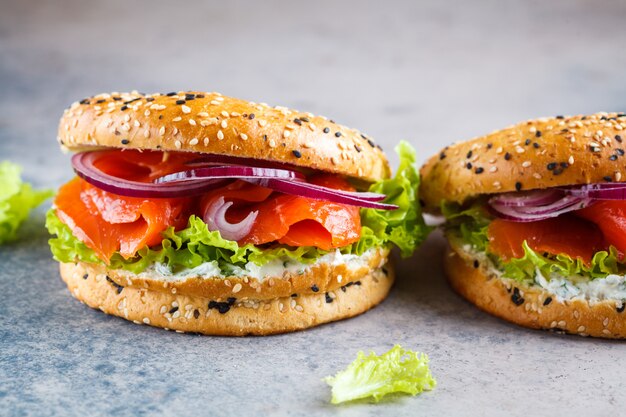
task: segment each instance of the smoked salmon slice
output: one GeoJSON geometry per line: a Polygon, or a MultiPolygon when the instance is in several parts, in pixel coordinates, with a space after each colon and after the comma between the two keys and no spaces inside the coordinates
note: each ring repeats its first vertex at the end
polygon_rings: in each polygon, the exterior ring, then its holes
{"type": "Polygon", "coordinates": [[[79,178],[75,178],[60,188],[54,203],[57,215],[61,221],[70,227],[74,236],[94,250],[100,259],[107,262],[117,250],[125,258],[133,257],[140,248],[160,244],[162,240],[161,233],[171,226],[178,230],[186,225],[189,215],[190,199],[144,199],[118,196],[99,189],[79,178]]]}
{"type": "Polygon", "coordinates": [[[580,210],[576,211],[575,214],[596,224],[602,232],[608,244],[614,246],[621,254],[626,253],[626,201],[598,201],[592,205],[580,210]]]}
{"type": "Polygon", "coordinates": [[[573,258],[578,258],[589,264],[595,252],[606,249],[607,246],[601,229],[593,223],[570,214],[566,214],[555,218],[532,222],[522,223],[496,219],[492,221],[488,227],[489,251],[497,255],[506,261],[512,258],[520,258],[524,256],[522,243],[526,241],[529,247],[540,254],[547,253],[554,255],[561,254],[566,254],[573,258]]]}
{"type": "MultiPolygon", "coordinates": [[[[233,201],[234,205],[227,214],[227,221],[234,223],[240,221],[253,211],[257,210],[258,214],[250,232],[238,243],[259,245],[275,241],[292,246],[314,246],[326,250],[345,246],[359,240],[361,227],[359,207],[302,197],[275,193],[266,188],[238,181],[222,189],[212,192],[203,199],[202,205],[204,209],[222,195],[226,201],[233,201]]],[[[320,175],[307,180],[311,183],[342,190],[355,190],[346,181],[338,177],[329,175],[320,175]]]]}

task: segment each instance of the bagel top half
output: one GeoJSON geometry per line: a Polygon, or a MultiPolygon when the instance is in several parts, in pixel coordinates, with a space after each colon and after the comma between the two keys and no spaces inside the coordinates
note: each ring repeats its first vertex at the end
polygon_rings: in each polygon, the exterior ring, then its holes
{"type": "Polygon", "coordinates": [[[559,116],[526,121],[481,137],[448,146],[428,160],[421,169],[420,196],[427,211],[436,212],[442,201],[462,203],[480,195],[594,183],[626,181],[626,113],[598,113],[590,115],[559,116]]]}
{"type": "Polygon", "coordinates": [[[65,111],[59,124],[58,141],[68,151],[82,151],[100,147],[149,150],[197,152],[259,159],[343,175],[369,182],[381,180],[390,177],[390,167],[382,149],[369,137],[354,129],[348,128],[323,117],[281,107],[271,107],[264,103],[257,103],[224,96],[218,93],[193,91],[162,94],[144,94],[135,92],[101,94],[74,103],[65,111]]]}

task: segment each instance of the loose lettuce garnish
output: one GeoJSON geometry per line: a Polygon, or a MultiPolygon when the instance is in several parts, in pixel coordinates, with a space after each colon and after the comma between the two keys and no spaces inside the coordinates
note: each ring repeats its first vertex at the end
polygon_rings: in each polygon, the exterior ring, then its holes
{"type": "Polygon", "coordinates": [[[344,370],[339,372],[333,377],[326,377],[325,381],[332,387],[332,394],[331,403],[337,404],[349,401],[371,397],[376,403],[387,394],[396,393],[403,393],[415,395],[424,391],[432,390],[436,385],[436,381],[432,376],[428,366],[429,361],[426,354],[403,349],[400,345],[395,345],[391,350],[379,356],[372,352],[366,356],[361,350],[357,355],[357,359],[344,370]]]}
{"type": "MultiPolygon", "coordinates": [[[[157,262],[165,264],[174,271],[184,268],[194,268],[206,262],[216,261],[224,273],[232,272],[233,267],[244,267],[249,262],[260,265],[276,260],[310,263],[329,252],[313,247],[293,247],[282,245],[261,248],[250,244],[241,247],[236,242],[223,239],[218,232],[210,231],[202,219],[192,215],[186,228],[177,232],[172,227],[163,233],[164,238],[160,247],[142,248],[134,258],[125,259],[117,252],[110,260],[111,267],[138,273],[157,262]]],[[[415,152],[408,143],[402,142],[396,149],[400,157],[400,166],[394,178],[377,182],[371,186],[370,191],[385,193],[388,197],[384,201],[400,206],[397,210],[391,211],[368,209],[361,209],[362,229],[360,241],[340,249],[340,253],[360,255],[372,248],[394,245],[399,247],[403,256],[409,256],[426,237],[430,230],[424,223],[418,203],[417,193],[419,185],[419,174],[415,165],[415,152]]],[[[57,236],[48,241],[55,259],[62,262],[73,262],[77,260],[93,263],[102,263],[92,250],[72,235],[71,230],[59,220],[54,211],[50,210],[47,215],[46,225],[50,233],[57,236]]]]}
{"type": "Polygon", "coordinates": [[[610,247],[608,251],[600,251],[595,253],[589,265],[587,265],[579,259],[574,259],[565,254],[552,255],[538,253],[529,247],[527,243],[523,243],[524,256],[520,258],[513,258],[505,262],[497,256],[489,252],[487,231],[491,218],[486,211],[484,201],[479,200],[466,207],[453,203],[442,202],[441,211],[447,221],[446,228],[456,233],[464,243],[470,244],[474,250],[486,253],[497,268],[501,270],[504,277],[526,282],[534,280],[538,268],[544,277],[549,278],[553,272],[565,277],[576,275],[584,276],[592,279],[605,277],[611,274],[626,274],[626,265],[619,260],[619,255],[615,247],[610,247]]]}
{"type": "Polygon", "coordinates": [[[53,195],[53,191],[47,190],[39,191],[33,190],[30,184],[22,182],[20,177],[21,169],[18,165],[8,161],[0,162],[0,244],[14,240],[17,236],[17,231],[19,227],[28,216],[30,211],[48,198],[53,195]]]}

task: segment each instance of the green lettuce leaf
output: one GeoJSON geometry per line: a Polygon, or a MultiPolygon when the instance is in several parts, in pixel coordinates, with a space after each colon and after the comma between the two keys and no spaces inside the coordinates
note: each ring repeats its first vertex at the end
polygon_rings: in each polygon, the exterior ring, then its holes
{"type": "Polygon", "coordinates": [[[416,152],[407,142],[401,141],[395,149],[400,158],[400,163],[396,174],[393,178],[377,182],[370,187],[369,191],[384,194],[388,197],[383,201],[399,206],[398,210],[386,210],[362,209],[361,214],[363,229],[360,243],[364,246],[380,246],[390,242],[399,248],[403,257],[411,256],[415,250],[426,238],[432,229],[425,225],[418,199],[418,192],[420,180],[419,173],[416,167],[416,152]]]}
{"type": "Polygon", "coordinates": [[[446,219],[446,229],[456,231],[465,243],[469,243],[475,250],[482,251],[486,251],[488,242],[487,229],[491,220],[483,202],[477,201],[465,208],[455,203],[449,203],[444,201],[441,205],[441,211],[446,219]]]}
{"type": "Polygon", "coordinates": [[[372,352],[366,356],[361,350],[357,355],[357,359],[344,370],[339,372],[333,377],[326,377],[325,381],[332,387],[332,394],[331,403],[337,404],[349,401],[371,397],[376,403],[387,394],[396,393],[403,393],[415,395],[424,391],[432,390],[436,385],[436,381],[432,376],[428,366],[429,361],[426,354],[403,349],[400,345],[395,345],[391,350],[379,356],[372,352]]]}
{"type": "MultiPolygon", "coordinates": [[[[243,268],[249,261],[259,266],[277,260],[311,263],[328,252],[314,247],[292,247],[284,245],[273,245],[269,247],[259,247],[252,245],[239,246],[236,242],[223,239],[218,232],[209,230],[206,224],[198,217],[192,215],[186,228],[176,232],[171,228],[164,232],[161,247],[142,248],[134,258],[125,259],[118,253],[114,254],[110,261],[111,267],[139,273],[155,262],[166,264],[173,271],[185,268],[194,268],[206,262],[216,261],[224,273],[232,272],[233,267],[243,268]]],[[[385,202],[399,205],[398,209],[393,211],[361,209],[362,228],[360,241],[340,249],[340,253],[360,255],[372,248],[396,245],[404,256],[410,256],[416,248],[427,236],[431,229],[425,225],[418,202],[419,175],[415,163],[415,152],[408,143],[402,142],[397,148],[400,158],[400,166],[394,178],[381,181],[372,185],[370,191],[383,193],[387,195],[385,202]]],[[[49,241],[54,258],[61,262],[74,262],[78,260],[86,262],[101,263],[94,252],[73,236],[70,229],[58,219],[53,209],[47,213],[46,225],[50,233],[57,236],[49,241]]]]}
{"type": "Polygon", "coordinates": [[[552,255],[546,254],[539,254],[529,247],[525,241],[523,244],[524,256],[520,258],[514,258],[505,262],[496,255],[489,252],[487,231],[491,218],[485,209],[485,204],[483,200],[478,200],[466,207],[462,207],[454,203],[443,202],[441,206],[442,213],[446,219],[446,229],[455,233],[466,243],[470,244],[475,250],[485,252],[497,268],[502,271],[504,277],[522,281],[533,281],[537,267],[541,271],[542,275],[548,279],[553,272],[565,277],[576,275],[584,276],[592,279],[605,277],[611,274],[626,274],[626,265],[620,262],[618,252],[614,247],[610,247],[608,251],[600,251],[595,253],[590,264],[586,265],[579,259],[574,259],[565,254],[552,255]]]}
{"type": "Polygon", "coordinates": [[[0,165],[0,244],[14,240],[17,236],[17,231],[19,227],[28,216],[31,210],[53,195],[53,191],[47,190],[39,191],[33,190],[30,184],[22,182],[20,175],[21,169],[18,165],[5,160],[0,165]]]}
{"type": "Polygon", "coordinates": [[[510,278],[520,281],[534,280],[536,268],[540,270],[543,276],[549,279],[551,273],[556,273],[565,277],[576,275],[585,276],[591,278],[603,278],[610,274],[624,274],[626,269],[623,264],[619,262],[618,253],[616,249],[611,246],[609,251],[600,251],[595,253],[590,264],[586,265],[579,259],[572,259],[569,255],[561,254],[554,256],[547,256],[539,254],[532,249],[525,242],[523,243],[524,255],[522,258],[514,258],[506,262],[502,262],[501,266],[504,276],[510,278]]]}

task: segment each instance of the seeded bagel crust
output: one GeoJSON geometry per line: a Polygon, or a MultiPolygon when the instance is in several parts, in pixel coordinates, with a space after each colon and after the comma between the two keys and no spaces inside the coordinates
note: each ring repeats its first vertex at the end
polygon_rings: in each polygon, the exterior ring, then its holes
{"type": "Polygon", "coordinates": [[[62,147],[71,151],[80,151],[97,148],[111,148],[195,152],[261,159],[340,174],[370,182],[390,177],[390,167],[382,150],[368,137],[355,130],[337,124],[323,117],[281,107],[275,107],[224,96],[218,93],[192,91],[164,94],[159,93],[146,95],[137,92],[102,94],[73,103],[64,113],[59,123],[58,140],[62,147]]]}
{"type": "Polygon", "coordinates": [[[621,301],[613,300],[591,303],[583,300],[559,301],[555,295],[537,286],[527,286],[513,280],[503,279],[489,273],[485,266],[479,263],[477,268],[472,254],[466,252],[452,240],[444,260],[444,267],[449,283],[455,291],[467,300],[486,312],[513,323],[530,328],[555,330],[585,336],[619,339],[626,338],[626,313],[621,305],[621,301]]]}
{"type": "Polygon", "coordinates": [[[428,211],[436,213],[442,200],[461,203],[478,195],[612,181],[626,181],[626,158],[624,150],[626,145],[622,143],[626,138],[626,113],[598,113],[594,115],[565,117],[560,116],[527,121],[487,135],[447,147],[427,161],[421,169],[421,180],[420,196],[428,211]]]}
{"type": "Polygon", "coordinates": [[[361,314],[381,302],[387,295],[394,280],[394,272],[390,266],[368,270],[352,285],[333,291],[313,292],[261,300],[249,297],[218,299],[175,293],[170,290],[157,290],[132,286],[124,287],[112,280],[100,268],[80,263],[60,263],[61,275],[73,296],[90,307],[99,309],[105,313],[118,316],[139,324],[145,324],[183,332],[192,332],[214,335],[242,336],[247,335],[266,335],[299,330],[361,314]]]}

